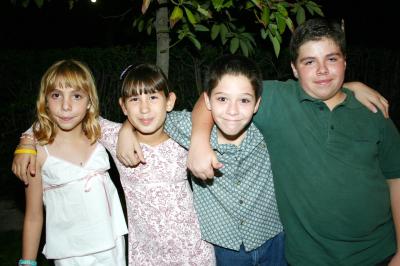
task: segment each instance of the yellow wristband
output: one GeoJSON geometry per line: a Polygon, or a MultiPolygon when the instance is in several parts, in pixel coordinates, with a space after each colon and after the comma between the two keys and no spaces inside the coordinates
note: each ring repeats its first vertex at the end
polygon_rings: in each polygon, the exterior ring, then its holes
{"type": "Polygon", "coordinates": [[[14,153],[15,154],[31,154],[36,155],[37,153],[37,151],[33,149],[16,149],[14,153]]]}

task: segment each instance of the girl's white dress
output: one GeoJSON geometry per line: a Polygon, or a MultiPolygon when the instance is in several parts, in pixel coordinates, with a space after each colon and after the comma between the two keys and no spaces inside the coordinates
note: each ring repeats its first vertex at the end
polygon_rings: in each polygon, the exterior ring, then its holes
{"type": "Polygon", "coordinates": [[[215,265],[215,258],[213,246],[202,239],[196,212],[193,203],[193,195],[188,181],[186,164],[187,156],[187,151],[170,139],[154,147],[145,144],[141,145],[147,163],[131,168],[123,166],[116,158],[116,147],[118,134],[121,124],[111,122],[104,119],[100,119],[102,134],[101,142],[108,150],[113,157],[119,172],[122,186],[124,190],[127,208],[129,229],[128,262],[130,266],[183,266],[187,265],[196,266],[206,266],[215,265]]]}
{"type": "MultiPolygon", "coordinates": [[[[121,248],[120,242],[127,230],[123,212],[118,193],[107,172],[110,166],[107,152],[101,144],[97,144],[88,161],[82,166],[67,161],[49,154],[47,147],[45,146],[47,157],[42,167],[43,197],[46,211],[46,242],[43,252],[48,259],[61,259],[84,256],[96,256],[96,253],[107,252],[117,247],[121,248]]],[[[125,265],[125,257],[115,265],[125,265]]],[[[107,265],[102,263],[93,265],[107,265]]]]}

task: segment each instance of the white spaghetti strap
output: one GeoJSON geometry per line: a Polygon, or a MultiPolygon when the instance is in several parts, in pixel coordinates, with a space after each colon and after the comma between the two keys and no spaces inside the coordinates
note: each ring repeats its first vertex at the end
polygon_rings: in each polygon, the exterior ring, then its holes
{"type": "Polygon", "coordinates": [[[47,145],[45,145],[43,146],[46,152],[47,156],[50,156],[49,152],[47,148],[47,145]]]}

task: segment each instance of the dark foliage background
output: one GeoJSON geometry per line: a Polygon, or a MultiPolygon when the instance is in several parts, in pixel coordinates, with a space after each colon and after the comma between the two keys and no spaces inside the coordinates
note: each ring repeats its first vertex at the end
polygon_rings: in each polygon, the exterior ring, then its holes
{"type": "MultiPolygon", "coordinates": [[[[19,140],[20,133],[30,126],[34,118],[35,112],[35,101],[40,79],[45,70],[55,61],[66,58],[74,58],[86,62],[92,70],[96,79],[101,105],[101,115],[113,121],[123,121],[122,113],[117,103],[121,84],[119,78],[121,71],[128,65],[155,61],[154,54],[155,44],[150,42],[141,45],[106,48],[82,48],[39,50],[0,50],[0,87],[1,91],[0,112],[0,124],[4,127],[0,132],[0,184],[3,196],[15,194],[12,186],[20,186],[20,183],[10,181],[17,181],[12,175],[10,168],[14,149],[19,140]]],[[[359,80],[378,90],[391,102],[391,117],[399,128],[400,124],[400,52],[395,50],[371,48],[350,47],[348,52],[347,81],[359,80]]],[[[179,98],[175,110],[191,109],[201,89],[201,80],[205,67],[222,52],[213,47],[208,47],[200,54],[193,56],[193,51],[174,49],[171,56],[170,83],[179,98]]],[[[271,52],[259,49],[253,58],[260,66],[263,72],[264,79],[274,79],[285,80],[292,77],[289,62],[288,53],[284,50],[278,60],[271,52]]]]}
{"type": "MultiPolygon", "coordinates": [[[[30,126],[35,116],[35,103],[40,79],[46,69],[57,60],[68,58],[74,58],[86,62],[93,71],[97,84],[101,107],[101,115],[111,120],[122,122],[124,118],[117,103],[121,84],[119,77],[122,70],[130,64],[136,64],[144,62],[155,63],[155,43],[148,42],[140,45],[132,46],[120,46],[109,48],[86,48],[23,50],[0,50],[0,124],[2,128],[0,132],[0,200],[9,200],[16,203],[18,209],[24,210],[24,189],[20,181],[14,177],[11,171],[11,164],[15,147],[18,143],[20,134],[30,126]]],[[[390,101],[391,117],[400,129],[400,51],[392,49],[351,47],[348,49],[347,72],[346,81],[359,80],[379,91],[390,101]]],[[[186,49],[173,49],[171,56],[170,74],[169,78],[171,85],[178,97],[175,110],[187,109],[191,110],[201,90],[202,74],[209,63],[223,52],[211,46],[196,54],[186,49]]],[[[288,52],[284,50],[278,59],[267,49],[259,49],[253,57],[262,69],[264,79],[274,79],[285,80],[292,77],[289,61],[288,52]]],[[[0,265],[4,262],[16,261],[20,255],[20,242],[21,232],[9,231],[2,234],[0,245],[0,265]]],[[[111,159],[112,166],[110,174],[120,193],[120,197],[124,206],[124,197],[119,181],[117,172],[111,159]]],[[[38,258],[40,265],[51,265],[41,254],[38,258]]]]}

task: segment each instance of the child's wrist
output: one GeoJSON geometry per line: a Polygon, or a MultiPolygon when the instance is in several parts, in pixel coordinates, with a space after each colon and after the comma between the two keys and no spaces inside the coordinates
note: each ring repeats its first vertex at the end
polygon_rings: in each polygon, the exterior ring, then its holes
{"type": "Polygon", "coordinates": [[[31,266],[37,266],[37,264],[36,260],[30,260],[20,259],[18,262],[18,266],[30,265],[31,266]]]}
{"type": "Polygon", "coordinates": [[[28,139],[32,141],[34,145],[35,143],[36,145],[36,138],[32,135],[28,133],[23,133],[20,138],[21,139],[28,139]]]}

